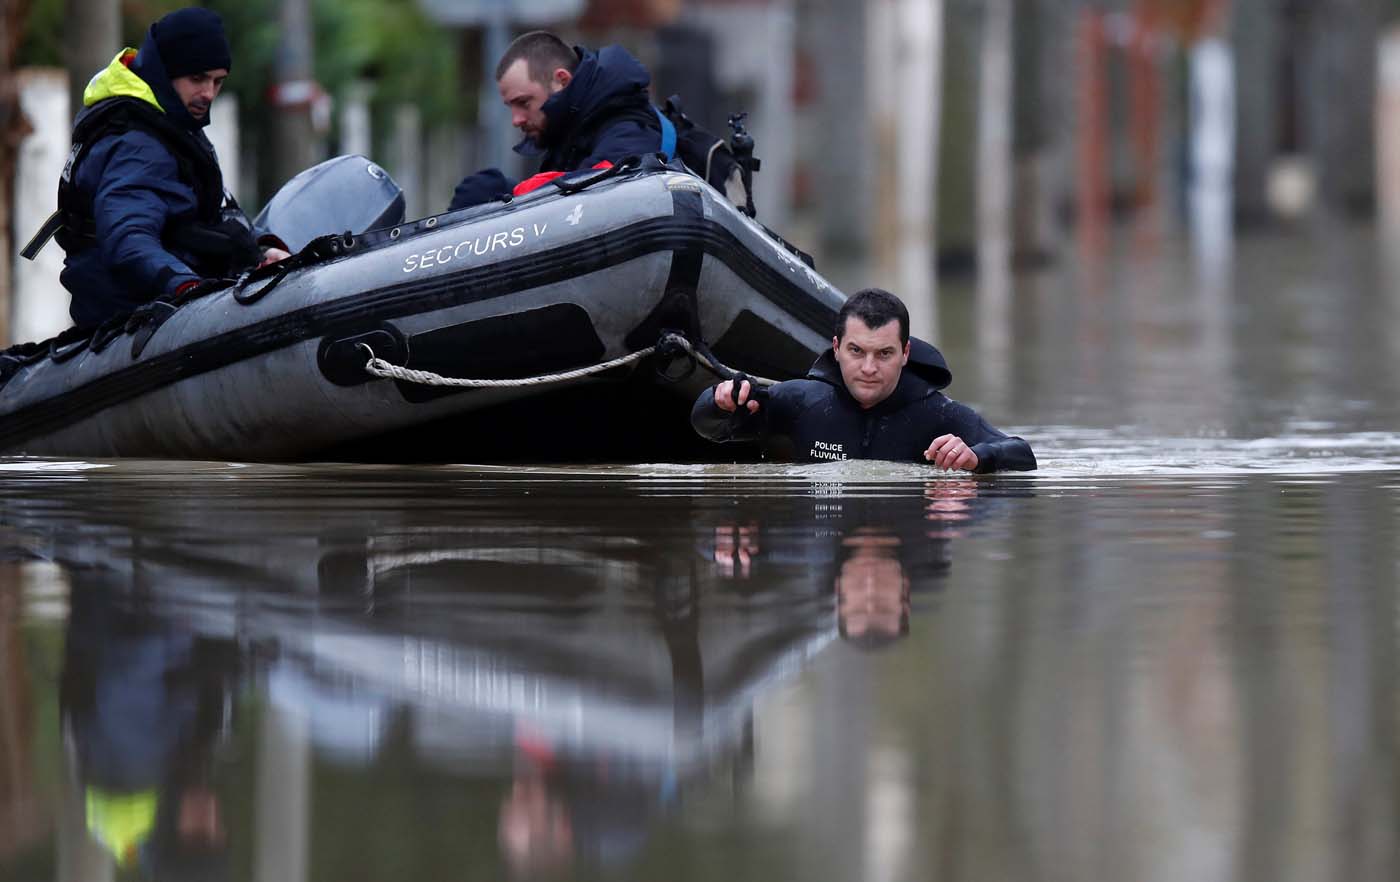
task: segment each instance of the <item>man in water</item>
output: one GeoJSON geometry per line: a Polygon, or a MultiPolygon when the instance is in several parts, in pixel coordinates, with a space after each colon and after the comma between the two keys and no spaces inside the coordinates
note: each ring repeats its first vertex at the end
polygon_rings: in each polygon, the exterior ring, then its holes
{"type": "Polygon", "coordinates": [[[821,354],[804,379],[779,383],[767,389],[766,402],[755,396],[750,381],[725,381],[702,393],[693,407],[692,424],[700,435],[718,442],[781,438],[790,442],[794,461],[861,459],[928,462],[944,470],[986,472],[1036,469],[1036,461],[1030,446],[1021,438],[1008,436],[987,423],[977,412],[941,393],[952,377],[937,349],[914,340],[917,350],[911,348],[908,311],[899,299],[887,291],[871,288],[855,293],[839,311],[831,350],[821,354]]]}
{"type": "Polygon", "coordinates": [[[496,70],[498,90],[515,126],[524,135],[515,152],[540,159],[539,174],[513,185],[495,168],[468,175],[458,184],[449,208],[454,210],[490,201],[509,193],[519,196],[567,172],[605,166],[626,157],[661,152],[662,126],[646,92],[651,78],[644,66],[620,46],[608,46],[596,52],[579,47],[571,48],[551,32],[535,31],[519,36],[501,57],[496,70]]]}

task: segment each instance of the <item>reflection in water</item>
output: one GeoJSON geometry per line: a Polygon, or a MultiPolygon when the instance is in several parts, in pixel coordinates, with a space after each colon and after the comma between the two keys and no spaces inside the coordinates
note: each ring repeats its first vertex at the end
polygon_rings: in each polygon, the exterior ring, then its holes
{"type": "MultiPolygon", "coordinates": [[[[753,873],[804,879],[1384,879],[1395,871],[1399,488],[1385,438],[1359,438],[1351,471],[1162,468],[1105,450],[1038,476],[967,477],[865,463],[786,467],[493,470],[202,466],[177,478],[127,462],[85,472],[11,473],[0,503],[4,709],[2,807],[28,827],[3,830],[0,879],[142,878],[178,870],[252,879],[670,877],[681,866],[706,879],[753,873]]],[[[1208,440],[1184,458],[1208,460],[1208,440]]]]}
{"type": "MultiPolygon", "coordinates": [[[[334,797],[381,801],[389,816],[399,799],[486,800],[496,808],[464,822],[476,863],[483,844],[493,842],[502,869],[520,878],[568,868],[623,866],[640,858],[655,827],[721,778],[744,781],[754,769],[754,703],[794,677],[835,639],[869,650],[908,635],[913,600],[936,592],[952,566],[950,544],[987,511],[975,480],[953,478],[865,489],[836,482],[812,484],[808,502],[776,504],[760,483],[738,498],[690,486],[564,482],[537,496],[528,481],[467,477],[464,489],[425,484],[407,507],[371,469],[317,484],[294,504],[241,488],[221,493],[216,480],[171,488],[113,478],[49,498],[20,492],[0,506],[10,543],[61,565],[70,583],[58,699],[72,790],[61,798],[79,806],[85,835],[62,842],[68,865],[95,842],[118,871],[146,878],[224,876],[251,865],[257,878],[334,877],[348,857],[316,851],[317,836],[344,820],[334,797]],[[356,506],[335,505],[348,483],[359,485],[356,506]]],[[[456,849],[401,830],[423,875],[436,876],[456,849]]],[[[256,479],[277,485],[275,469],[256,479]]]]}
{"type": "Polygon", "coordinates": [[[227,837],[221,803],[210,778],[213,751],[227,733],[230,686],[239,663],[233,641],[210,637],[167,623],[159,610],[121,599],[122,584],[111,584],[96,570],[74,580],[60,695],[62,727],[76,768],[88,833],[111,853],[119,867],[140,866],[149,875],[181,876],[216,871],[226,860],[227,837]]]}

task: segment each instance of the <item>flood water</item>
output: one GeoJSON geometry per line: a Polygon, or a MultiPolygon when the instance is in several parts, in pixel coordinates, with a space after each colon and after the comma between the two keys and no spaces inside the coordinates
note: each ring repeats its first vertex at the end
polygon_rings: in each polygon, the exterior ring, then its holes
{"type": "Polygon", "coordinates": [[[951,393],[1033,444],[1042,468],[1031,474],[966,477],[895,464],[430,467],[0,460],[0,880],[193,878],[331,880],[556,878],[886,880],[1380,880],[1400,875],[1400,596],[1400,312],[1367,234],[1242,240],[1229,267],[1202,268],[1171,243],[1091,267],[1076,262],[1019,279],[1005,311],[956,282],[943,283],[939,341],[955,371],[951,393]]]}

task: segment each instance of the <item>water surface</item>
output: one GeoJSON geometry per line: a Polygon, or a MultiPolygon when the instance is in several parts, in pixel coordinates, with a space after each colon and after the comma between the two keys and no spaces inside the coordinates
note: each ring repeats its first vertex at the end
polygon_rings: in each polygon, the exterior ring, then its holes
{"type": "Polygon", "coordinates": [[[1173,250],[1022,279],[1008,315],[988,315],[954,282],[944,290],[941,343],[956,371],[953,393],[1033,443],[1043,468],[1033,474],[968,477],[891,464],[396,467],[0,459],[0,880],[191,878],[343,880],[518,878],[900,880],[1375,880],[1396,878],[1400,476],[1396,325],[1365,240],[1336,243],[1242,244],[1230,272],[1210,277],[1173,250]]]}

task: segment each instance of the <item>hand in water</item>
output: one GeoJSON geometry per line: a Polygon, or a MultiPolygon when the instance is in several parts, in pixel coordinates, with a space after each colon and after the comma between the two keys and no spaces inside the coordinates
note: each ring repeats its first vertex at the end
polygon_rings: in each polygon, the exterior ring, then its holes
{"type": "Polygon", "coordinates": [[[959,436],[946,434],[935,438],[924,454],[925,458],[941,469],[973,471],[978,467],[979,459],[959,436]]]}

